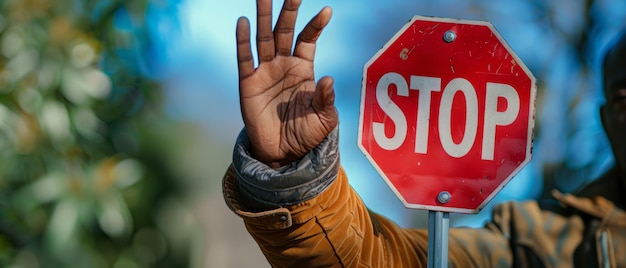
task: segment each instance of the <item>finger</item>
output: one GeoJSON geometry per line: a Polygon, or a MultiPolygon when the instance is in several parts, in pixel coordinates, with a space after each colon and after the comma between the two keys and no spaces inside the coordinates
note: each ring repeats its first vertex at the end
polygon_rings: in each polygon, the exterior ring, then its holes
{"type": "Polygon", "coordinates": [[[329,7],[325,7],[313,18],[312,18],[299,35],[296,44],[294,54],[295,56],[300,57],[307,60],[313,61],[315,53],[315,44],[322,31],[329,21],[332,15],[332,9],[329,7]]]}
{"type": "Polygon", "coordinates": [[[257,0],[257,50],[259,59],[259,63],[270,61],[275,57],[275,53],[274,40],[272,30],[272,0],[257,0]]]}
{"type": "Polygon", "coordinates": [[[237,22],[236,34],[237,48],[237,55],[238,65],[239,79],[241,80],[252,75],[254,72],[254,65],[252,53],[251,49],[250,36],[250,24],[247,18],[241,16],[237,22]]]}
{"type": "Polygon", "coordinates": [[[284,3],[280,14],[274,31],[274,35],[276,50],[276,54],[283,56],[290,56],[292,51],[293,40],[295,24],[299,6],[300,6],[302,0],[288,0],[284,2],[284,3]]]}
{"type": "Polygon", "coordinates": [[[334,111],[334,102],[335,98],[334,89],[334,81],[332,77],[326,76],[318,81],[312,102],[313,109],[319,113],[325,114],[330,111],[334,111]]]}

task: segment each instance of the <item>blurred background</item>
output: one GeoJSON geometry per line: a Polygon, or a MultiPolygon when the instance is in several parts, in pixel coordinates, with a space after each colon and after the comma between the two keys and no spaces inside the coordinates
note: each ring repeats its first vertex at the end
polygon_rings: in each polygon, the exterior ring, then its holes
{"type": "MultiPolygon", "coordinates": [[[[226,208],[221,193],[221,177],[229,164],[234,141],[243,124],[239,114],[234,30],[237,17],[247,15],[255,28],[255,0],[2,0],[0,4],[0,267],[269,267],[240,220],[226,208]]],[[[547,198],[550,189],[573,192],[606,170],[614,162],[596,110],[603,101],[600,90],[599,65],[604,46],[626,25],[626,2],[619,0],[410,1],[406,0],[373,1],[353,0],[331,1],[303,1],[297,29],[325,5],[333,6],[334,16],[318,43],[316,76],[334,75],[340,121],[340,144],[342,160],[352,184],[369,207],[406,227],[426,227],[426,213],[405,209],[356,146],[362,67],[413,15],[489,20],[534,74],[538,82],[537,116],[533,159],[480,214],[472,215],[452,215],[452,226],[480,226],[487,220],[492,206],[502,201],[547,198]]],[[[274,2],[276,15],[281,3],[274,2]]]]}

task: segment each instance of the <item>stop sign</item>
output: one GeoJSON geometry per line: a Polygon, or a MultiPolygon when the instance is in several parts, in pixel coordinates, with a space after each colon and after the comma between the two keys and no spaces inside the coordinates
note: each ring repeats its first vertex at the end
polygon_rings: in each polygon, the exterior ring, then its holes
{"type": "Polygon", "coordinates": [[[533,135],[536,87],[534,77],[489,22],[415,16],[365,64],[362,86],[358,146],[406,207],[449,212],[476,213],[489,202],[502,187],[530,160],[533,135]]]}

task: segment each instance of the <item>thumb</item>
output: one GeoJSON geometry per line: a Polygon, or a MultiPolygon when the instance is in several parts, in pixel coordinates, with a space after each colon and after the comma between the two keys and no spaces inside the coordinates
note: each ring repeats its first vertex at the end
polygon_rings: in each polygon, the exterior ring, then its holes
{"type": "Polygon", "coordinates": [[[319,113],[323,113],[327,112],[327,109],[334,109],[334,102],[335,98],[334,87],[334,82],[333,78],[329,76],[325,76],[318,81],[314,95],[312,103],[313,108],[319,113]]]}

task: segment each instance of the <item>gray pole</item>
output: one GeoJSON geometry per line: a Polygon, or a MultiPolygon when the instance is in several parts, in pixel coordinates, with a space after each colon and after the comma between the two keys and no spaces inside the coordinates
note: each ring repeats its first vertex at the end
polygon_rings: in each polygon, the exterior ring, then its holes
{"type": "Polygon", "coordinates": [[[449,227],[449,212],[433,211],[429,211],[428,250],[428,268],[448,268],[448,249],[449,227]]]}

